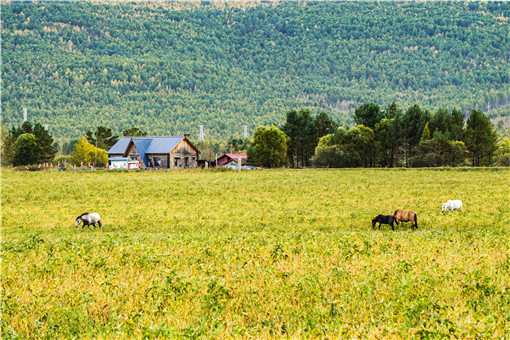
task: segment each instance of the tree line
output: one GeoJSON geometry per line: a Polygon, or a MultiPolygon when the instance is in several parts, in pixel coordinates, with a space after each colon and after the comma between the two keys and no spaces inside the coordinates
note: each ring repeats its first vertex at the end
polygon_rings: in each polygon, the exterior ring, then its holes
{"type": "MultiPolygon", "coordinates": [[[[366,103],[355,109],[353,121],[357,124],[351,127],[339,125],[331,116],[324,112],[314,115],[307,109],[287,110],[285,123],[280,126],[259,126],[251,138],[231,138],[228,142],[212,140],[196,143],[203,159],[212,159],[219,153],[247,153],[251,163],[265,167],[328,167],[332,168],[361,167],[430,167],[467,165],[474,166],[510,166],[510,138],[498,135],[488,117],[479,110],[473,110],[467,119],[460,110],[440,109],[433,113],[415,104],[404,111],[394,102],[383,110],[376,103],[366,103]]],[[[7,132],[2,123],[2,165],[20,166],[54,161],[57,149],[52,136],[39,124],[26,121],[19,127],[13,127],[7,132]]],[[[76,165],[92,163],[97,166],[104,166],[107,161],[106,151],[120,139],[111,128],[100,126],[94,131],[89,130],[78,140],[73,142],[71,155],[63,158],[76,165]]],[[[123,136],[147,136],[145,132],[136,126],[123,131],[123,136]]]]}
{"type": "Polygon", "coordinates": [[[419,105],[412,105],[405,112],[394,102],[383,110],[375,103],[366,103],[357,108],[354,115],[355,127],[338,126],[327,114],[322,113],[314,117],[305,109],[287,111],[287,121],[279,128],[275,126],[257,128],[251,148],[247,151],[251,159],[259,165],[273,167],[288,165],[292,167],[396,167],[431,167],[468,165],[475,166],[510,165],[510,141],[508,137],[499,138],[490,120],[480,110],[473,110],[465,122],[464,115],[458,110],[439,109],[434,113],[421,109],[419,105]],[[277,161],[272,161],[272,157],[275,153],[283,156],[277,161]],[[257,149],[265,149],[265,153],[261,154],[257,149]],[[279,151],[286,149],[285,156],[279,151]],[[267,151],[274,147],[275,152],[267,151]]]}
{"type": "Polygon", "coordinates": [[[20,127],[12,127],[8,132],[3,123],[1,132],[2,138],[2,165],[11,165],[18,166],[35,164],[40,163],[52,162],[57,152],[53,145],[54,143],[53,138],[41,124],[37,123],[33,124],[26,120],[20,127]]]}
{"type": "MultiPolygon", "coordinates": [[[[29,121],[25,121],[20,127],[13,127],[7,131],[4,123],[1,124],[1,162],[2,166],[24,166],[57,162],[63,166],[67,163],[74,165],[92,165],[98,167],[104,167],[108,162],[107,151],[118,141],[120,137],[114,134],[111,128],[100,126],[94,131],[87,130],[79,139],[71,141],[69,144],[64,144],[64,149],[60,148],[46,129],[39,123],[34,124],[29,121]]],[[[132,127],[123,131],[122,135],[136,137],[143,136],[147,136],[147,133],[136,127],[132,127]]]]}

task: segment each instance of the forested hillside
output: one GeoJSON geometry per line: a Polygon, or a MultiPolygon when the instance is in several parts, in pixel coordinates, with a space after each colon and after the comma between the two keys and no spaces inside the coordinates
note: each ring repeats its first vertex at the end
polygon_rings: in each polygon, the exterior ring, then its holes
{"type": "MultiPolygon", "coordinates": [[[[428,110],[455,107],[464,111],[507,103],[510,96],[510,78],[508,60],[510,48],[509,24],[510,2],[450,2],[446,3],[366,2],[306,2],[260,3],[240,8],[240,4],[203,2],[191,4],[160,2],[151,4],[71,2],[54,3],[2,2],[2,118],[7,125],[19,125],[22,120],[22,108],[27,106],[30,121],[49,125],[54,138],[61,141],[78,137],[98,125],[109,126],[116,132],[135,126],[153,135],[191,134],[197,136],[199,123],[205,125],[206,136],[225,139],[242,134],[242,125],[247,125],[251,134],[258,125],[282,124],[289,109],[309,108],[312,113],[327,112],[339,123],[351,123],[353,110],[362,103],[373,102],[385,107],[393,101],[405,108],[415,103],[428,110]]],[[[507,109],[499,107],[498,114],[509,114],[507,109]]]]}

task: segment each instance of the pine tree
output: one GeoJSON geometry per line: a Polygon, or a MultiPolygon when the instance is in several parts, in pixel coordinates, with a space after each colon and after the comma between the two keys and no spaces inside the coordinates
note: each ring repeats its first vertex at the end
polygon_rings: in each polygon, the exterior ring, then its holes
{"type": "Polygon", "coordinates": [[[354,114],[355,116],[354,120],[357,125],[363,125],[372,129],[374,129],[376,124],[383,118],[383,114],[380,109],[378,105],[373,103],[368,103],[362,105],[356,109],[354,114]]]}
{"type": "Polygon", "coordinates": [[[472,166],[490,166],[493,162],[493,156],[497,149],[496,143],[497,139],[497,135],[493,128],[493,125],[487,117],[479,110],[473,110],[466,123],[465,144],[471,155],[472,159],[472,166]]]}
{"type": "Polygon", "coordinates": [[[451,112],[449,127],[450,125],[450,136],[451,140],[460,141],[464,140],[464,136],[465,132],[464,127],[464,115],[460,110],[454,109],[453,108],[452,114],[451,112]]]}
{"type": "Polygon", "coordinates": [[[406,163],[408,167],[411,166],[410,161],[414,156],[415,151],[417,146],[419,145],[425,124],[429,121],[430,117],[430,113],[421,109],[418,105],[414,105],[408,109],[403,117],[402,122],[402,134],[405,145],[405,151],[406,163]]]}
{"type": "Polygon", "coordinates": [[[93,134],[91,131],[86,131],[86,136],[87,140],[90,144],[95,145],[99,148],[103,149],[108,150],[119,140],[119,136],[113,135],[112,129],[103,126],[99,126],[93,134]]]}
{"type": "Polygon", "coordinates": [[[140,137],[147,136],[147,133],[143,131],[136,127],[132,127],[134,128],[127,129],[122,132],[122,135],[125,136],[136,137],[140,137]]]}
{"type": "Polygon", "coordinates": [[[41,124],[37,123],[33,126],[33,133],[40,148],[40,156],[38,162],[52,162],[54,159],[57,151],[54,147],[54,142],[53,137],[44,128],[41,124]]]}

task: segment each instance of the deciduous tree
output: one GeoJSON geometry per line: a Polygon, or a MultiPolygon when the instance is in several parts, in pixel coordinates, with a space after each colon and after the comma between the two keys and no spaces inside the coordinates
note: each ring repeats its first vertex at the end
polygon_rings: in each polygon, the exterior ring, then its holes
{"type": "Polygon", "coordinates": [[[1,125],[1,166],[12,165],[15,153],[15,142],[16,140],[13,135],[9,134],[2,120],[1,125]]]}
{"type": "Polygon", "coordinates": [[[286,166],[288,164],[287,151],[287,138],[283,132],[274,125],[270,127],[258,127],[253,136],[253,141],[251,146],[248,150],[248,156],[250,160],[258,165],[271,168],[286,166]]]}
{"type": "Polygon", "coordinates": [[[502,166],[510,166],[510,140],[508,137],[504,137],[498,144],[498,149],[496,153],[497,161],[497,165],[502,166]]]}
{"type": "MultiPolygon", "coordinates": [[[[71,160],[73,164],[77,165],[81,165],[81,162],[88,165],[88,163],[93,164],[96,159],[96,148],[93,144],[88,143],[85,137],[81,137],[75,145],[73,151],[71,160]]],[[[97,147],[97,162],[96,166],[100,167],[105,166],[108,161],[106,150],[97,147]]]]}
{"type": "Polygon", "coordinates": [[[13,165],[18,166],[37,164],[39,161],[41,149],[37,143],[36,137],[30,133],[24,133],[19,136],[16,140],[15,145],[15,153],[13,161],[13,165]]]}

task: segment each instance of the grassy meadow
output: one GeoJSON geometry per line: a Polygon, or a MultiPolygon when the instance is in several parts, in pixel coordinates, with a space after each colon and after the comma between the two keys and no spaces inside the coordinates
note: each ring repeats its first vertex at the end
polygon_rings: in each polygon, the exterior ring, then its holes
{"type": "Polygon", "coordinates": [[[510,338],[510,169],[407,170],[354,170],[268,170],[248,172],[181,171],[169,172],[21,172],[1,171],[2,245],[1,288],[1,339],[210,337],[215,338],[263,338],[285,336],[297,338],[510,338]],[[405,226],[372,230],[370,220],[379,214],[391,214],[395,209],[414,210],[418,215],[418,231],[405,226]],[[74,228],[75,217],[84,212],[100,212],[104,228],[74,228]],[[441,214],[441,202],[461,198],[465,211],[441,214]]]}

